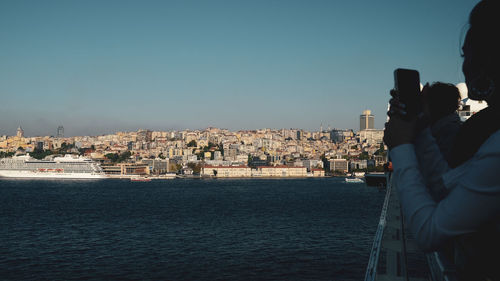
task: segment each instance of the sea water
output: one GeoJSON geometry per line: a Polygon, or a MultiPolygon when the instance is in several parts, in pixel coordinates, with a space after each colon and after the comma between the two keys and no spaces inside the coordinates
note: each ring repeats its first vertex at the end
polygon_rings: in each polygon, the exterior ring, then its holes
{"type": "Polygon", "coordinates": [[[363,279],[379,217],[384,195],[375,188],[360,184],[346,183],[340,178],[308,178],[304,179],[190,179],[156,180],[149,182],[132,182],[128,180],[0,180],[0,279],[5,280],[230,280],[359,280],[363,279]]]}

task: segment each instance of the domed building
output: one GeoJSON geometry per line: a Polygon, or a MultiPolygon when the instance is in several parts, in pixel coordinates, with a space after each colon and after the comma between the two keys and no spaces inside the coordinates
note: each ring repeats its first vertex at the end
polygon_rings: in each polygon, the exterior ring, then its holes
{"type": "Polygon", "coordinates": [[[458,114],[459,114],[461,120],[464,121],[468,119],[471,116],[478,112],[487,107],[487,103],[485,101],[481,101],[471,100],[468,96],[468,90],[466,84],[462,82],[463,83],[458,83],[456,86],[459,90],[461,98],[460,106],[458,110],[458,114]]]}

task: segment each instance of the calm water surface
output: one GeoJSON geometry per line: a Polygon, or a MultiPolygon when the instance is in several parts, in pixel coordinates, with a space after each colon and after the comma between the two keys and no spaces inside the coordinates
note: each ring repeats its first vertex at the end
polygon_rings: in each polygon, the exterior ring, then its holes
{"type": "Polygon", "coordinates": [[[125,180],[69,181],[0,180],[0,279],[7,280],[201,280],[363,280],[374,233],[377,225],[384,194],[363,184],[348,184],[337,178],[277,180],[165,180],[146,182],[132,182],[125,180]]]}

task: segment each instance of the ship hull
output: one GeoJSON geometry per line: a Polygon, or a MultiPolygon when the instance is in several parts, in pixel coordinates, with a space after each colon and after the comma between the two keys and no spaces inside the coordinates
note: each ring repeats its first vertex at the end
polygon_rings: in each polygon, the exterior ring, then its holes
{"type": "Polygon", "coordinates": [[[9,178],[55,178],[62,179],[60,178],[73,179],[103,179],[107,177],[103,174],[81,173],[64,173],[40,172],[26,171],[4,170],[0,170],[0,177],[9,178]]]}

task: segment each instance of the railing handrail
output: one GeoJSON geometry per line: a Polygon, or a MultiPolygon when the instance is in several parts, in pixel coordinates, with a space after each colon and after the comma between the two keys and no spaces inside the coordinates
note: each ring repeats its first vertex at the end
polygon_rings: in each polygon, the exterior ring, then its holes
{"type": "Polygon", "coordinates": [[[386,225],[386,220],[389,201],[390,196],[391,192],[390,175],[389,173],[386,173],[386,193],[377,230],[375,236],[372,246],[370,257],[367,268],[365,276],[365,281],[375,281],[376,277],[378,261],[381,248],[382,240],[384,232],[386,225]]]}

